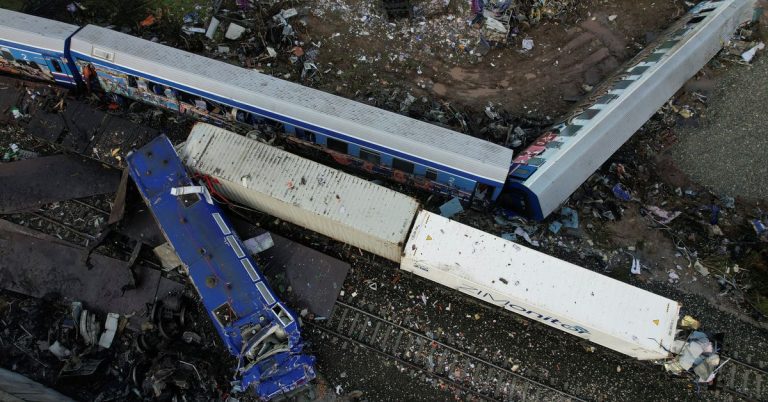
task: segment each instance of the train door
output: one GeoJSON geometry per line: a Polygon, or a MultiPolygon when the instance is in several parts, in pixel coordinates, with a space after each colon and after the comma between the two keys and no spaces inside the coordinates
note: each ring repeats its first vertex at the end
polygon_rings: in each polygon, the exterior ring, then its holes
{"type": "Polygon", "coordinates": [[[57,57],[53,56],[44,56],[45,61],[48,68],[54,79],[57,83],[67,85],[74,86],[75,82],[71,73],[68,67],[62,60],[57,57]]]}

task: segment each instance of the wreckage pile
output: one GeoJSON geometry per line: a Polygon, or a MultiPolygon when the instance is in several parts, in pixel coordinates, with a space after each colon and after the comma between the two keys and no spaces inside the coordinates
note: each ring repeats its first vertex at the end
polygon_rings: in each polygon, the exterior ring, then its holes
{"type": "MultiPolygon", "coordinates": [[[[711,383],[714,379],[721,366],[721,360],[718,352],[721,345],[716,339],[709,337],[706,333],[694,330],[688,336],[683,339],[676,340],[671,351],[676,354],[676,358],[663,364],[666,371],[677,375],[681,375],[686,372],[694,378],[697,383],[711,383]]],[[[684,320],[694,321],[689,317],[685,317],[684,320]]],[[[698,323],[694,324],[698,328],[698,323]]]]}
{"type": "Polygon", "coordinates": [[[138,327],[132,327],[139,317],[128,317],[113,313],[103,314],[80,302],[69,302],[53,295],[40,299],[29,298],[2,291],[0,295],[0,340],[0,353],[3,357],[3,365],[42,383],[52,385],[77,399],[98,401],[151,399],[156,400],[207,400],[224,398],[229,387],[225,372],[219,371],[216,364],[225,355],[205,315],[197,306],[198,302],[182,293],[165,298],[142,318],[138,327]]]}

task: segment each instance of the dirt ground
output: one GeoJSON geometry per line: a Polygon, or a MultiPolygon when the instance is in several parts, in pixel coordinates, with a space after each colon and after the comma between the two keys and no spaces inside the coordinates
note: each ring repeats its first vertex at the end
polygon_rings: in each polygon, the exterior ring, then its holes
{"type": "MultiPolygon", "coordinates": [[[[344,11],[325,11],[321,17],[308,18],[306,42],[322,42],[319,62],[334,68],[320,80],[322,86],[347,97],[354,96],[358,91],[367,92],[375,91],[377,87],[400,85],[411,89],[414,96],[424,95],[474,109],[481,109],[491,103],[515,115],[554,119],[562,115],[594,85],[616,70],[619,65],[635,54],[684,12],[683,1],[582,1],[564,19],[546,21],[512,38],[506,47],[493,48],[482,57],[475,52],[476,44],[481,34],[479,30],[468,26],[469,10],[459,7],[456,14],[440,13],[409,24],[403,21],[387,22],[374,19],[356,28],[372,6],[365,0],[350,0],[324,9],[341,7],[344,11]],[[532,51],[524,51],[520,45],[524,38],[534,40],[532,51]]],[[[319,1],[321,11],[326,3],[319,1]]]]}
{"type": "MultiPolygon", "coordinates": [[[[292,21],[299,35],[290,45],[283,44],[276,59],[261,58],[252,68],[348,97],[396,110],[409,93],[421,104],[452,103],[470,115],[481,115],[488,104],[511,115],[546,121],[562,115],[594,85],[632,56],[683,12],[682,1],[658,2],[648,0],[582,1],[571,11],[524,29],[507,48],[492,48],[481,57],[477,44],[480,32],[468,26],[469,4],[423,5],[423,15],[410,21],[385,19],[370,0],[327,1],[313,0],[299,5],[304,23],[292,21]],[[296,49],[318,49],[318,74],[312,79],[301,80],[299,64],[290,60],[296,49]],[[534,49],[523,53],[521,39],[534,39],[534,49]],[[397,101],[383,104],[377,98],[393,96],[397,101]]],[[[685,311],[702,319],[708,328],[728,333],[731,350],[765,356],[765,331],[760,332],[738,292],[718,285],[716,275],[725,276],[744,286],[758,268],[768,271],[768,253],[746,222],[760,215],[761,204],[737,200],[735,209],[726,207],[727,200],[709,192],[678,168],[675,160],[662,152],[675,124],[692,124],[666,109],[658,115],[590,179],[566,204],[579,212],[581,227],[554,234],[547,228],[557,215],[542,223],[496,221],[491,214],[469,211],[456,219],[499,236],[521,226],[543,245],[536,249],[684,303],[685,311]],[[648,205],[683,213],[666,227],[654,224],[646,215],[648,205]],[[638,199],[630,203],[616,201],[609,188],[618,181],[630,187],[638,199]],[[723,208],[718,226],[725,234],[714,234],[709,208],[714,204],[723,208]],[[712,273],[706,277],[692,267],[691,254],[700,258],[712,273]],[[628,273],[633,256],[647,268],[637,277],[628,273]],[[723,272],[736,263],[747,268],[739,273],[723,272]],[[616,174],[618,164],[627,175],[616,174]]],[[[348,302],[361,306],[376,306],[383,316],[421,325],[456,344],[490,348],[539,380],[566,383],[577,377],[576,391],[605,400],[632,400],[641,395],[655,395],[657,400],[684,400],[696,398],[687,382],[667,379],[658,367],[632,362],[603,349],[591,353],[574,339],[490,308],[447,289],[399,272],[394,265],[340,252],[332,246],[317,246],[315,239],[294,230],[294,240],[313,243],[313,247],[351,262],[354,268],[345,284],[348,302]],[[380,283],[376,291],[365,285],[371,280],[380,283]],[[419,302],[424,295],[434,302],[429,306],[419,302]],[[440,307],[452,304],[452,314],[440,307]]],[[[305,332],[331,385],[342,385],[345,391],[361,389],[373,400],[404,399],[420,391],[425,399],[449,399],[445,394],[401,369],[342,346],[325,344],[327,340],[309,331],[305,332]]],[[[196,8],[194,2],[163,0],[164,7],[180,7],[170,17],[177,19],[196,8]]],[[[196,48],[201,53],[243,64],[244,57],[215,53],[216,43],[196,48]]],[[[135,6],[140,11],[122,16],[134,26],[156,7],[135,6]]],[[[173,44],[179,33],[162,37],[160,28],[139,30],[145,37],[157,36],[173,44]]],[[[241,42],[216,41],[237,47],[258,36],[254,33],[241,42]]],[[[291,238],[291,229],[265,226],[291,238]]],[[[267,19],[289,3],[265,12],[267,19]]],[[[196,10],[205,16],[207,4],[196,10]]]]}

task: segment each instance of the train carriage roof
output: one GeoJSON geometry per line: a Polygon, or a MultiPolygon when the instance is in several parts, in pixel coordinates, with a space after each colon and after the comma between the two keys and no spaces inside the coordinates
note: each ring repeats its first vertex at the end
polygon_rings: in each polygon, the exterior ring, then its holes
{"type": "Polygon", "coordinates": [[[77,26],[4,9],[0,9],[0,39],[11,42],[19,43],[38,48],[54,51],[60,53],[64,53],[65,43],[68,38],[80,28],[77,26]]]}
{"type": "Polygon", "coordinates": [[[447,129],[260,73],[89,24],[72,38],[71,50],[92,58],[100,54],[103,61],[170,81],[298,120],[310,125],[342,134],[433,162],[440,166],[447,166],[498,183],[505,181],[512,158],[512,151],[504,147],[447,129]]]}

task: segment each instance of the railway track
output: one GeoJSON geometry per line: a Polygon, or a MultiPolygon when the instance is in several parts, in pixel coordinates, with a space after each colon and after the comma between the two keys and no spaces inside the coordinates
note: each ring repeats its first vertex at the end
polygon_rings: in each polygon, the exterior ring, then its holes
{"type": "Polygon", "coordinates": [[[584,401],[579,397],[526,377],[483,358],[468,353],[343,302],[337,301],[330,317],[325,323],[309,322],[310,326],[331,336],[350,342],[357,346],[389,358],[465,393],[483,400],[502,401],[584,401]]]}
{"type": "Polygon", "coordinates": [[[719,374],[719,383],[723,392],[728,396],[727,400],[750,401],[768,401],[768,364],[765,362],[752,362],[752,358],[747,358],[743,360],[736,359],[736,354],[733,356],[720,356],[723,361],[727,361],[723,366],[719,374]]]}
{"type": "Polygon", "coordinates": [[[85,247],[96,240],[109,216],[109,200],[104,196],[94,196],[81,199],[73,199],[44,205],[33,211],[14,214],[5,217],[13,222],[67,241],[80,246],[85,247]]]}

